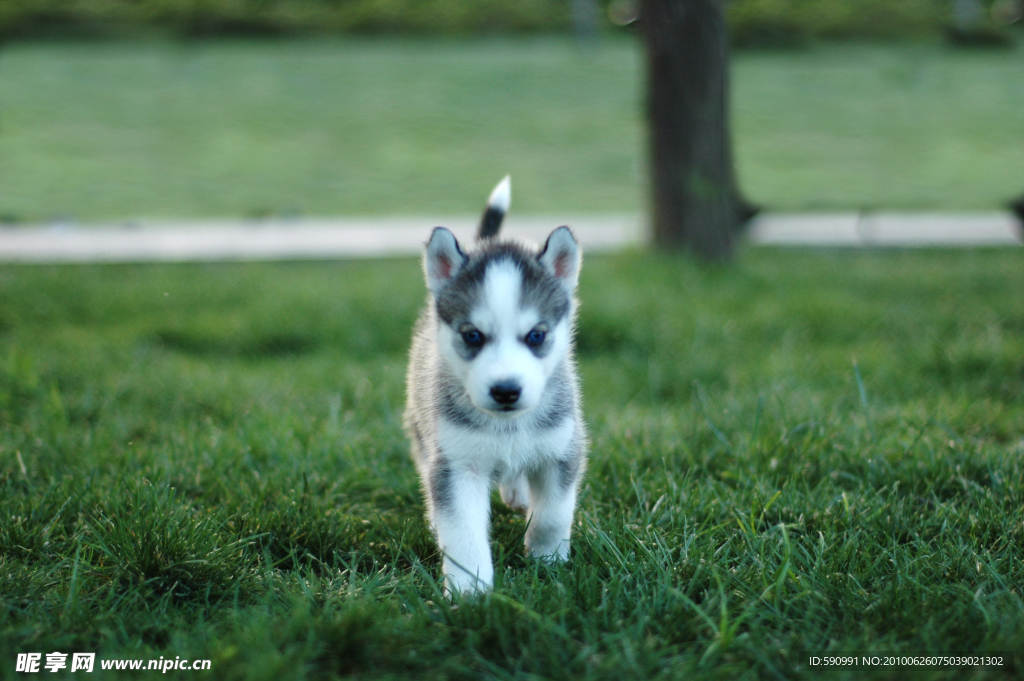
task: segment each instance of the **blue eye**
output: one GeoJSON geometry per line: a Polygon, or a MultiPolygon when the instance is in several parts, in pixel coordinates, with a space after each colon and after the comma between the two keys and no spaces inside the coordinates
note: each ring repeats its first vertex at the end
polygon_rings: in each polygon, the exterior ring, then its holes
{"type": "Polygon", "coordinates": [[[531,347],[537,347],[543,344],[546,336],[546,332],[538,329],[533,329],[526,335],[525,340],[526,344],[531,347]]]}
{"type": "Polygon", "coordinates": [[[483,337],[480,331],[476,329],[472,329],[462,332],[461,336],[465,344],[468,346],[474,347],[482,345],[483,341],[483,337]]]}

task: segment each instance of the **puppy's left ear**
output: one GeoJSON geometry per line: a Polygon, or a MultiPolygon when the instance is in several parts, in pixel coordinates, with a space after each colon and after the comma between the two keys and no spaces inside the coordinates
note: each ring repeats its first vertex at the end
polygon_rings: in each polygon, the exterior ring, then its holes
{"type": "Polygon", "coordinates": [[[454,235],[447,229],[443,227],[436,227],[433,231],[427,245],[424,260],[424,267],[426,282],[429,289],[436,298],[440,293],[455,276],[466,261],[466,256],[462,251],[454,235]]]}
{"type": "Polygon", "coordinates": [[[570,229],[566,226],[561,226],[554,230],[549,236],[538,258],[539,263],[553,276],[560,281],[570,290],[575,290],[581,266],[581,256],[578,244],[570,229]]]}

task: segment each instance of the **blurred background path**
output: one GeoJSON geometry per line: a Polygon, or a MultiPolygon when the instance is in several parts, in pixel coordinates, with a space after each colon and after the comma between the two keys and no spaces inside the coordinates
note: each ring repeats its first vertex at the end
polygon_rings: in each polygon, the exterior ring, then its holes
{"type": "MultiPolygon", "coordinates": [[[[64,222],[0,228],[0,262],[126,262],[370,258],[416,255],[435,224],[451,228],[461,240],[472,240],[477,217],[450,218],[385,218],[140,221],[82,225],[64,222]]],[[[751,222],[746,241],[755,246],[832,247],[964,247],[1021,245],[1021,226],[1010,213],[991,212],[970,214],[900,213],[764,214],[751,222]]],[[[641,215],[510,217],[502,233],[541,242],[556,225],[572,225],[587,252],[604,252],[645,245],[646,238],[641,215]]]]}

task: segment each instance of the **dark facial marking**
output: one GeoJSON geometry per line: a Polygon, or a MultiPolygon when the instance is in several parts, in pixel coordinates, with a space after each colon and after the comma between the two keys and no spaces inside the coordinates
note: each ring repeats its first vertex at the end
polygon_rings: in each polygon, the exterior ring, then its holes
{"type": "Polygon", "coordinates": [[[442,394],[439,405],[441,418],[459,426],[477,429],[482,427],[477,418],[476,410],[459,388],[453,385],[441,385],[442,394]]]}
{"type": "Polygon", "coordinates": [[[571,297],[559,281],[550,276],[534,258],[529,263],[530,267],[524,271],[524,281],[521,291],[520,306],[525,308],[532,307],[536,309],[543,320],[552,327],[556,325],[569,313],[571,304],[571,297]]]}
{"type": "Polygon", "coordinates": [[[536,254],[515,243],[485,241],[476,253],[472,254],[436,299],[436,309],[439,317],[452,327],[458,321],[468,320],[474,306],[478,302],[487,269],[491,264],[504,261],[512,262],[521,273],[522,279],[520,306],[536,308],[542,318],[553,327],[570,311],[571,298],[566,289],[539,264],[536,254]]]}
{"type": "Polygon", "coordinates": [[[465,322],[459,325],[457,334],[453,341],[456,353],[466,361],[471,361],[477,356],[484,346],[487,339],[480,331],[467,322],[465,322]]]}
{"type": "Polygon", "coordinates": [[[541,322],[525,335],[523,339],[524,343],[535,357],[542,358],[549,354],[554,344],[554,335],[548,330],[548,326],[545,322],[541,322]]]}
{"type": "Polygon", "coordinates": [[[545,405],[544,410],[538,417],[536,422],[539,429],[547,429],[554,428],[563,424],[573,413],[574,405],[573,394],[564,370],[559,370],[554,373],[548,382],[548,390],[554,388],[550,403],[545,405]]]}

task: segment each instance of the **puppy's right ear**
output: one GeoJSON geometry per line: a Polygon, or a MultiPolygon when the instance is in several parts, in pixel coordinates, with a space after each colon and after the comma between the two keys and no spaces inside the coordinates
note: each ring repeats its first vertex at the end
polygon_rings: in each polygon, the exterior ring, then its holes
{"type": "Polygon", "coordinates": [[[436,298],[441,291],[455,276],[466,261],[466,256],[461,250],[455,236],[447,229],[443,227],[435,227],[427,244],[424,260],[424,268],[427,287],[436,298]]]}
{"type": "Polygon", "coordinates": [[[567,226],[560,226],[552,232],[538,257],[540,264],[570,291],[575,290],[581,265],[581,257],[579,247],[574,235],[567,226]]]}

